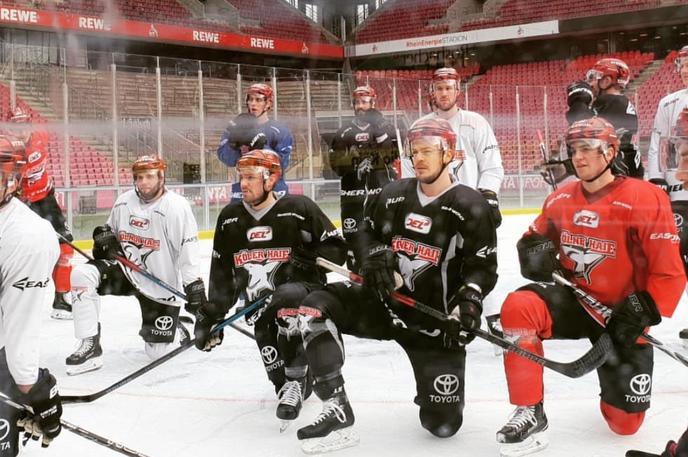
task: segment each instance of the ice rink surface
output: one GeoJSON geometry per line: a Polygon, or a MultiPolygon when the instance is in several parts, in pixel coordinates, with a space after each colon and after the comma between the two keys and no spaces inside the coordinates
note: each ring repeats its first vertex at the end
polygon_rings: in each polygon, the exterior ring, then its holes
{"type": "MultiPolygon", "coordinates": [[[[297,428],[307,425],[321,410],[321,402],[313,395],[305,404],[298,421],[281,435],[275,414],[276,400],[274,391],[265,374],[254,341],[227,328],[223,345],[209,354],[191,349],[120,389],[89,404],[65,405],[63,418],[152,457],[195,456],[277,457],[302,455],[296,435],[297,428]]],[[[414,457],[477,457],[498,455],[494,434],[505,422],[513,407],[508,403],[502,361],[487,342],[477,340],[468,347],[464,423],[457,435],[448,439],[434,438],[420,426],[417,406],[412,402],[415,394],[412,370],[402,350],[396,344],[344,337],[348,357],[344,369],[347,391],[356,416],[356,427],[361,439],[360,446],[332,453],[337,456],[414,457]]],[[[688,423],[688,369],[656,350],[652,404],[642,428],[635,436],[621,437],[609,431],[599,411],[597,376],[593,373],[574,380],[545,369],[545,409],[549,419],[549,447],[537,457],[623,457],[626,450],[633,448],[659,452],[668,439],[677,439],[688,423]]],[[[99,391],[150,362],[143,350],[143,342],[137,334],[140,323],[140,311],[134,298],[104,297],[101,314],[104,367],[98,371],[74,377],[65,375],[64,359],[74,350],[73,322],[51,320],[46,306],[42,345],[42,363],[56,375],[62,394],[85,394],[99,391]]],[[[493,295],[501,302],[508,292],[526,282],[520,277],[515,244],[534,216],[506,216],[499,230],[499,279],[493,295]]],[[[46,450],[31,442],[22,456],[110,456],[116,453],[66,431],[46,450]]],[[[666,320],[652,333],[678,351],[678,330],[688,326],[688,313],[684,297],[673,319],[666,320]]],[[[566,362],[577,358],[590,346],[586,341],[545,342],[546,357],[566,362]]],[[[206,280],[212,241],[202,241],[206,280]]]]}

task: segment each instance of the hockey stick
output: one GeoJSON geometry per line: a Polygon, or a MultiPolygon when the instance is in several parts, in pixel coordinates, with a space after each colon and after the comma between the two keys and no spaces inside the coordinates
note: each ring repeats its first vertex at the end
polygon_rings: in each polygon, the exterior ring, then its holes
{"type": "MultiPolygon", "coordinates": [[[[590,350],[578,359],[571,362],[556,362],[529,351],[508,340],[480,329],[471,331],[477,336],[487,341],[559,373],[572,378],[579,378],[604,364],[612,347],[611,339],[608,334],[603,334],[595,343],[590,350]]],[[[450,318],[442,312],[394,290],[389,297],[407,306],[411,307],[444,323],[456,323],[456,321],[450,318]]],[[[359,284],[363,284],[363,278],[343,267],[319,257],[315,262],[320,266],[329,270],[345,276],[353,282],[359,284]]]]}
{"type": "MultiPolygon", "coordinates": [[[[578,298],[600,313],[606,324],[612,316],[612,310],[595,298],[578,287],[556,272],[552,274],[553,279],[559,284],[570,288],[578,298]]],[[[688,366],[688,358],[685,356],[668,348],[664,343],[645,332],[640,335],[645,341],[654,347],[663,352],[673,359],[681,363],[685,366],[688,366]]]]}
{"type": "MultiPolygon", "coordinates": [[[[115,259],[125,266],[147,278],[156,284],[172,293],[187,302],[186,295],[179,291],[177,289],[163,281],[136,264],[125,257],[120,255],[115,255],[115,259]]],[[[80,254],[90,261],[94,261],[94,258],[68,240],[61,234],[56,232],[60,238],[74,249],[80,254]]],[[[241,333],[255,340],[254,335],[242,328],[232,323],[230,326],[241,333]]]]}
{"type": "Polygon", "coordinates": [[[549,161],[549,159],[545,143],[544,142],[541,131],[538,128],[537,134],[539,141],[539,146],[540,152],[542,156],[543,162],[543,166],[545,166],[546,171],[549,182],[553,189],[553,190],[557,190],[557,184],[554,175],[553,171],[545,164],[549,161]]]}
{"type": "MultiPolygon", "coordinates": [[[[81,403],[90,403],[115,390],[127,384],[188,349],[195,344],[196,339],[193,338],[177,348],[131,374],[125,377],[106,388],[94,393],[85,395],[66,396],[62,396],[62,404],[81,403]]],[[[263,305],[269,295],[267,295],[248,306],[237,312],[214,327],[211,333],[215,333],[229,324],[234,321],[257,309],[263,305]]]]}
{"type": "MultiPolygon", "coordinates": [[[[82,437],[114,451],[132,457],[148,457],[144,454],[126,447],[116,442],[84,429],[63,419],[60,419],[60,423],[65,429],[82,437]]],[[[33,414],[32,408],[26,405],[21,404],[14,401],[4,393],[0,392],[0,401],[8,405],[17,409],[30,411],[33,414]]]]}

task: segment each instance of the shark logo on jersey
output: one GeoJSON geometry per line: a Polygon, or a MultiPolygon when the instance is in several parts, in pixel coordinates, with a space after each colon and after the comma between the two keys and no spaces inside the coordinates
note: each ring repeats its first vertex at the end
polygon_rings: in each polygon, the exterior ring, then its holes
{"type": "Polygon", "coordinates": [[[560,237],[562,251],[574,264],[574,273],[575,277],[584,279],[588,284],[592,284],[591,277],[592,271],[608,257],[614,258],[616,253],[616,244],[614,241],[598,239],[584,235],[576,234],[563,230],[560,237]]]}
{"type": "Polygon", "coordinates": [[[246,292],[248,300],[252,302],[262,295],[266,291],[271,291],[275,289],[274,281],[274,277],[280,262],[274,261],[275,262],[255,263],[247,263],[241,266],[249,273],[248,283],[246,287],[246,292]]]}
{"type": "Polygon", "coordinates": [[[404,284],[412,293],[415,289],[415,279],[425,271],[432,266],[429,261],[421,259],[412,259],[402,254],[397,253],[399,261],[399,269],[404,281],[404,284]]]}
{"type": "Polygon", "coordinates": [[[400,272],[404,280],[406,287],[411,291],[415,291],[415,282],[416,278],[429,268],[438,265],[441,257],[442,249],[402,237],[396,237],[392,239],[391,246],[398,256],[400,272]]]}

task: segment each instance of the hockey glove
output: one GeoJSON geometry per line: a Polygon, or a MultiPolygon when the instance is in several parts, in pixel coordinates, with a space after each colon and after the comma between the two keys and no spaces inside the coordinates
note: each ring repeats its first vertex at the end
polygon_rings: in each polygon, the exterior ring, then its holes
{"type": "Polygon", "coordinates": [[[665,179],[661,178],[653,178],[649,180],[649,182],[657,186],[663,190],[668,194],[669,194],[669,187],[668,183],[665,179]]]}
{"type": "Polygon", "coordinates": [[[583,104],[588,107],[590,106],[593,100],[593,94],[592,87],[586,81],[577,81],[570,84],[566,89],[568,106],[571,107],[577,104],[583,104]]]}
{"type": "Polygon", "coordinates": [[[610,319],[607,324],[607,330],[614,342],[622,346],[629,347],[633,346],[646,327],[661,323],[661,317],[651,296],[645,291],[629,294],[621,303],[617,304],[610,319]]]}
{"type": "Polygon", "coordinates": [[[317,253],[314,251],[309,251],[301,247],[292,248],[290,256],[289,263],[296,269],[306,273],[313,273],[317,269],[316,263],[317,253]]]}
{"type": "Polygon", "coordinates": [[[187,300],[185,306],[185,310],[194,316],[199,309],[207,303],[206,293],[204,283],[200,278],[184,286],[184,290],[187,300]]]}
{"type": "Polygon", "coordinates": [[[398,267],[398,259],[395,253],[388,246],[381,244],[376,244],[369,248],[367,254],[361,263],[361,273],[367,286],[374,290],[383,302],[396,288],[395,277],[398,267]]]}
{"type": "Polygon", "coordinates": [[[502,219],[501,213],[499,209],[499,205],[498,198],[496,193],[490,190],[486,189],[478,189],[483,196],[485,198],[491,209],[491,213],[495,224],[495,228],[497,228],[501,225],[502,219]]]}
{"type": "Polygon", "coordinates": [[[194,328],[195,345],[198,350],[209,351],[222,343],[224,336],[224,328],[211,334],[212,328],[221,321],[225,313],[223,313],[219,306],[211,302],[207,302],[196,311],[196,320],[194,328]]]}
{"type": "Polygon", "coordinates": [[[60,418],[62,414],[62,410],[61,399],[56,384],[56,380],[54,376],[50,374],[48,369],[42,368],[39,371],[38,380],[32,387],[28,393],[24,394],[20,401],[32,407],[34,413],[32,414],[26,410],[19,419],[17,423],[20,432],[24,433],[26,439],[31,438],[37,441],[42,434],[42,447],[48,447],[52,440],[59,435],[61,428],[60,418]]]}
{"type": "Polygon", "coordinates": [[[557,251],[553,242],[542,235],[535,233],[531,233],[521,238],[517,243],[517,249],[522,277],[538,282],[552,282],[552,273],[560,269],[560,267],[557,257],[557,251]]]}
{"type": "Polygon", "coordinates": [[[626,453],[626,457],[688,457],[688,430],[686,430],[677,443],[672,440],[667,443],[664,452],[661,454],[655,454],[634,450],[630,450],[626,453]]]}
{"type": "Polygon", "coordinates": [[[92,253],[95,259],[104,260],[114,260],[116,255],[124,255],[120,244],[115,234],[110,226],[106,224],[106,225],[96,227],[93,232],[93,236],[94,244],[92,253]]]}
{"type": "Polygon", "coordinates": [[[461,345],[468,345],[475,337],[474,330],[479,329],[481,324],[482,304],[482,295],[477,286],[471,285],[463,285],[449,302],[448,307],[451,311],[449,318],[460,325],[450,325],[449,330],[450,334],[458,340],[461,345]]]}

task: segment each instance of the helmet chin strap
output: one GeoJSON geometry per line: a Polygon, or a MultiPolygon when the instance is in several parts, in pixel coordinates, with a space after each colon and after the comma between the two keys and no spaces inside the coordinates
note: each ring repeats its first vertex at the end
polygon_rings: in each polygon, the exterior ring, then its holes
{"type": "MultiPolygon", "coordinates": [[[[612,164],[612,162],[608,160],[605,153],[600,153],[604,156],[607,163],[606,167],[599,173],[594,177],[590,179],[584,180],[582,181],[590,183],[595,181],[602,176],[605,172],[611,168],[612,164]]],[[[578,177],[577,173],[575,173],[576,177],[578,177]]]]}

